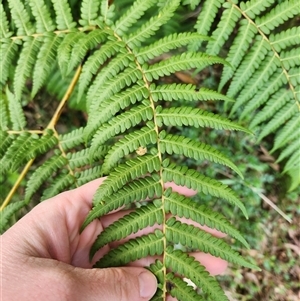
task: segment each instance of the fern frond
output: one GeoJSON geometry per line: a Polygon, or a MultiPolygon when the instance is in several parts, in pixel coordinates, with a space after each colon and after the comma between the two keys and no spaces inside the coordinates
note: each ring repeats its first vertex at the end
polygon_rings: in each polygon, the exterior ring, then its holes
{"type": "Polygon", "coordinates": [[[88,26],[92,24],[95,19],[97,18],[100,4],[100,1],[88,0],[83,0],[81,4],[81,10],[80,8],[81,13],[80,17],[82,18],[79,21],[80,25],[84,26],[88,26]]]}
{"type": "Polygon", "coordinates": [[[78,145],[82,143],[84,143],[84,129],[85,128],[81,127],[70,132],[59,136],[60,144],[63,150],[65,151],[69,150],[78,145]]]}
{"type": "Polygon", "coordinates": [[[276,34],[271,34],[269,38],[271,44],[275,49],[278,52],[287,48],[300,44],[300,27],[291,27],[293,28],[289,28],[286,30],[276,34]]]}
{"type": "MultiPolygon", "coordinates": [[[[6,13],[3,7],[3,5],[4,4],[0,3],[0,37],[1,39],[5,38],[9,38],[12,34],[12,32],[10,32],[9,24],[6,13]]],[[[1,55],[0,57],[2,57],[1,55]]]]}
{"type": "Polygon", "coordinates": [[[173,217],[167,220],[165,233],[167,240],[175,244],[179,243],[190,248],[196,248],[201,251],[223,259],[233,263],[239,264],[249,268],[256,269],[256,267],[247,261],[240,255],[235,251],[230,248],[222,239],[215,237],[205,231],[198,228],[192,225],[185,224],[178,221],[173,217]]]}
{"type": "Polygon", "coordinates": [[[164,219],[163,213],[160,207],[161,206],[160,201],[157,205],[153,204],[148,204],[139,208],[127,215],[121,218],[116,222],[105,228],[103,232],[98,236],[91,248],[90,255],[90,259],[92,259],[96,252],[101,248],[107,244],[111,243],[111,242],[120,240],[127,237],[129,235],[147,227],[156,224],[161,224],[164,219]]]}
{"type": "Polygon", "coordinates": [[[112,26],[112,29],[116,32],[117,36],[118,34],[121,38],[135,22],[141,18],[148,9],[156,4],[157,1],[153,0],[143,1],[145,0],[136,0],[130,7],[115,23],[116,24],[112,26]]]}
{"type": "Polygon", "coordinates": [[[151,84],[150,89],[152,97],[154,101],[163,100],[167,101],[178,100],[196,101],[203,100],[201,101],[212,100],[224,100],[230,102],[234,100],[222,94],[212,90],[205,88],[201,88],[197,91],[195,86],[191,84],[173,84],[167,85],[169,84],[159,85],[151,84]]]}
{"type": "Polygon", "coordinates": [[[167,136],[165,132],[161,132],[159,136],[160,142],[159,144],[161,153],[176,154],[183,155],[187,157],[192,158],[196,160],[207,160],[228,166],[238,174],[242,179],[243,176],[237,166],[235,165],[220,152],[214,148],[210,146],[191,139],[183,136],[172,135],[168,134],[167,136]]]}
{"type": "Polygon", "coordinates": [[[8,101],[8,105],[9,115],[13,130],[22,130],[24,129],[26,125],[26,121],[24,113],[22,108],[21,101],[16,98],[14,94],[10,92],[10,91],[7,86],[6,91],[6,93],[8,101]]]}
{"type": "Polygon", "coordinates": [[[300,159],[299,148],[288,160],[284,167],[283,173],[286,173],[291,170],[295,170],[298,175],[298,184],[299,182],[299,173],[300,159]]]}
{"type": "Polygon", "coordinates": [[[276,161],[277,162],[279,162],[288,157],[289,157],[298,152],[299,154],[300,144],[300,139],[295,139],[292,143],[287,146],[280,154],[280,155],[276,161]]]}
{"type": "Polygon", "coordinates": [[[170,212],[175,216],[184,217],[193,220],[201,225],[205,225],[211,228],[216,229],[224,233],[229,234],[236,239],[242,243],[245,247],[249,248],[249,245],[243,237],[228,221],[223,215],[217,212],[212,211],[207,207],[203,205],[200,206],[196,203],[190,199],[175,192],[165,191],[163,198],[164,200],[164,205],[166,212],[170,212]]]}
{"type": "MultiPolygon", "coordinates": [[[[9,125],[9,116],[7,102],[4,95],[2,94],[1,93],[0,100],[0,109],[1,107],[0,114],[0,140],[1,138],[3,133],[7,133],[3,131],[5,131],[8,129],[9,125]]],[[[0,150],[1,148],[1,143],[0,145],[0,150]]],[[[1,150],[0,153],[1,155],[1,150]]]]}
{"type": "Polygon", "coordinates": [[[250,133],[247,129],[227,119],[215,114],[195,108],[187,107],[172,108],[162,109],[161,107],[157,107],[157,122],[160,127],[163,124],[167,126],[193,126],[197,128],[200,127],[210,127],[216,129],[238,130],[250,133]]]}
{"type": "Polygon", "coordinates": [[[39,40],[41,39],[28,37],[24,43],[22,51],[19,58],[15,72],[14,79],[14,92],[17,99],[20,100],[21,98],[22,92],[25,86],[25,80],[31,75],[34,65],[35,64],[38,52],[41,46],[41,41],[39,40]]]}
{"type": "Polygon", "coordinates": [[[57,49],[62,41],[61,37],[51,33],[45,36],[43,43],[38,54],[33,72],[33,85],[32,89],[31,96],[34,97],[38,91],[45,82],[45,81],[50,74],[56,62],[56,54],[57,49]]]}
{"type": "Polygon", "coordinates": [[[69,5],[68,0],[51,0],[53,4],[54,9],[56,13],[56,19],[57,29],[60,30],[64,30],[68,29],[70,30],[76,27],[76,22],[74,22],[73,17],[71,13],[71,9],[69,5]]]}
{"type": "Polygon", "coordinates": [[[286,51],[282,51],[281,54],[281,62],[282,62],[285,69],[288,70],[294,67],[299,65],[299,53],[298,48],[297,48],[286,51]]]}
{"type": "Polygon", "coordinates": [[[237,22],[241,16],[241,11],[237,10],[235,5],[231,3],[226,2],[222,5],[224,9],[220,20],[218,23],[217,29],[213,32],[212,36],[212,40],[208,42],[207,48],[206,48],[208,53],[213,55],[217,55],[224,44],[228,39],[235,27],[237,22]]]}
{"type": "Polygon", "coordinates": [[[116,143],[111,149],[106,156],[104,160],[103,167],[103,173],[108,173],[116,164],[120,159],[132,152],[140,147],[146,147],[147,145],[156,143],[157,139],[157,134],[155,130],[154,124],[148,121],[147,126],[133,132],[125,136],[116,143]]]}
{"type": "Polygon", "coordinates": [[[169,164],[166,160],[163,164],[163,179],[165,182],[170,181],[174,181],[177,185],[184,186],[191,188],[197,191],[202,193],[214,196],[229,201],[230,203],[239,207],[247,219],[248,217],[246,210],[244,206],[232,190],[225,185],[218,181],[207,177],[201,174],[194,170],[189,169],[185,166],[179,167],[173,164],[169,164]]]}
{"type": "Polygon", "coordinates": [[[33,25],[30,20],[30,16],[28,12],[25,8],[23,3],[19,0],[8,0],[8,4],[10,8],[11,17],[15,24],[17,28],[17,35],[20,36],[29,36],[34,33],[35,29],[33,25]]]}
{"type": "Polygon", "coordinates": [[[27,183],[26,187],[25,196],[25,200],[28,201],[43,183],[55,172],[59,169],[66,165],[68,161],[60,154],[58,154],[53,156],[34,171],[27,183]]]}
{"type": "Polygon", "coordinates": [[[127,37],[125,36],[123,37],[127,44],[132,48],[140,47],[143,42],[151,36],[154,35],[157,30],[172,17],[174,12],[178,7],[180,3],[180,0],[169,0],[165,1],[164,6],[160,9],[159,14],[153,17],[151,17],[149,21],[144,23],[139,29],[132,33],[127,37]]]}
{"type": "Polygon", "coordinates": [[[35,25],[36,27],[36,33],[52,32],[55,30],[55,26],[53,22],[52,23],[51,15],[50,11],[47,6],[43,1],[35,0],[29,0],[28,3],[31,9],[31,11],[36,21],[35,25]]]}
{"type": "Polygon", "coordinates": [[[140,49],[133,49],[139,63],[142,64],[169,51],[177,48],[201,41],[206,40],[210,40],[210,38],[196,33],[188,33],[184,32],[186,33],[181,33],[177,34],[177,33],[167,36],[148,46],[144,47],[140,49]]]}
{"type": "Polygon", "coordinates": [[[129,183],[121,189],[115,192],[113,196],[108,195],[98,199],[95,194],[94,200],[97,202],[93,209],[91,210],[81,228],[81,231],[90,223],[95,219],[103,216],[111,211],[119,208],[124,205],[132,203],[136,201],[140,201],[144,200],[148,198],[159,197],[162,195],[162,189],[158,178],[154,175],[151,177],[149,176],[142,179],[136,180],[129,183]]]}
{"type": "Polygon", "coordinates": [[[14,135],[9,135],[6,131],[0,130],[0,157],[3,157],[8,148],[17,137],[14,135]]]}
{"type": "Polygon", "coordinates": [[[28,204],[24,201],[19,201],[17,202],[11,203],[6,206],[0,213],[0,233],[3,234],[8,227],[9,229],[9,221],[14,214],[27,205],[28,204]]]}
{"type": "Polygon", "coordinates": [[[153,117],[153,111],[149,105],[148,101],[144,101],[143,104],[137,106],[116,117],[107,123],[102,125],[98,130],[93,137],[91,147],[92,153],[96,152],[96,150],[108,140],[116,135],[123,133],[128,129],[132,128],[136,125],[140,124],[142,120],[143,121],[151,120],[153,117]]]}
{"type": "Polygon", "coordinates": [[[1,41],[0,58],[1,56],[0,67],[0,71],[1,69],[0,76],[0,82],[4,85],[9,75],[9,67],[14,59],[17,53],[18,47],[16,43],[12,40],[10,39],[6,39],[1,41]]]}
{"type": "Polygon", "coordinates": [[[212,56],[204,53],[198,53],[186,52],[180,55],[175,55],[167,59],[155,64],[151,65],[146,69],[146,66],[143,66],[145,75],[148,81],[152,81],[153,79],[158,80],[160,77],[172,74],[172,73],[183,70],[188,70],[194,68],[200,70],[210,65],[218,63],[223,64],[227,64],[226,61],[216,56],[212,56]]]}
{"type": "Polygon", "coordinates": [[[300,9],[299,4],[297,0],[286,0],[276,5],[270,12],[263,16],[255,20],[258,26],[265,34],[269,34],[271,30],[272,30],[282,24],[287,20],[292,17],[300,14],[300,9]]]}
{"type": "Polygon", "coordinates": [[[273,4],[275,0],[251,0],[249,1],[240,3],[240,7],[245,14],[249,16],[249,18],[253,19],[257,16],[262,12],[264,11],[273,4]]]}
{"type": "Polygon", "coordinates": [[[165,263],[168,268],[184,276],[189,279],[197,285],[197,287],[202,288],[203,292],[208,294],[211,299],[217,301],[228,301],[217,281],[211,276],[209,274],[202,265],[191,256],[179,250],[173,251],[172,247],[167,247],[166,254],[166,259],[165,263]]]}
{"type": "Polygon", "coordinates": [[[136,159],[129,160],[115,168],[114,171],[110,172],[109,176],[102,184],[96,192],[93,199],[93,204],[95,205],[99,203],[104,197],[113,193],[117,191],[128,182],[144,175],[151,172],[160,170],[160,163],[159,159],[157,155],[145,155],[145,156],[134,158],[136,159]]]}
{"type": "Polygon", "coordinates": [[[101,170],[101,166],[94,166],[94,167],[87,169],[84,170],[79,172],[75,172],[75,176],[77,185],[80,186],[98,178],[100,178],[102,175],[101,170]]]}
{"type": "Polygon", "coordinates": [[[107,266],[114,267],[121,266],[125,265],[130,262],[143,258],[147,256],[161,255],[164,250],[164,246],[163,233],[159,230],[155,230],[155,233],[153,233],[146,235],[130,240],[117,248],[111,250],[98,261],[94,266],[100,268],[109,267],[107,266]]]}

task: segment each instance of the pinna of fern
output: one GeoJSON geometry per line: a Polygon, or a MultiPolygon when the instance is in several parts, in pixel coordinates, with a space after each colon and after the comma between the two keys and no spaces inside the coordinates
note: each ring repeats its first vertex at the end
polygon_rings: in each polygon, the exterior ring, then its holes
{"type": "MultiPolygon", "coordinates": [[[[206,88],[183,84],[165,84],[163,79],[178,71],[194,69],[201,70],[213,64],[228,64],[216,55],[186,51],[187,45],[209,39],[200,34],[192,33],[171,34],[154,42],[150,40],[162,26],[169,21],[180,4],[180,0],[156,1],[135,1],[120,17],[108,1],[82,1],[80,22],[74,21],[68,1],[53,1],[52,7],[45,3],[39,11],[35,1],[9,0],[9,10],[16,29],[10,28],[2,5],[2,40],[1,51],[7,58],[4,67],[17,62],[12,75],[6,72],[0,82],[7,87],[3,103],[7,108],[1,134],[5,138],[0,148],[2,156],[1,163],[6,170],[17,170],[42,154],[52,154],[28,176],[25,197],[25,205],[44,184],[48,188],[43,191],[42,200],[46,198],[104,175],[106,179],[94,195],[93,207],[82,226],[81,231],[94,220],[114,210],[130,205],[132,212],[109,226],[96,240],[91,250],[91,259],[100,247],[153,225],[155,229],[150,233],[128,241],[110,251],[96,263],[96,267],[123,265],[149,255],[163,255],[163,257],[150,267],[159,280],[159,288],[153,300],[164,300],[169,292],[180,300],[187,296],[191,300],[199,300],[200,295],[213,300],[227,300],[218,283],[205,269],[202,265],[186,252],[173,248],[179,244],[188,249],[199,250],[222,258],[233,263],[255,268],[221,239],[216,238],[194,226],[178,221],[174,217],[179,216],[221,231],[230,235],[247,247],[245,239],[221,214],[197,203],[165,186],[170,181],[197,191],[201,195],[206,194],[239,207],[247,217],[245,206],[231,189],[219,181],[187,167],[178,165],[174,155],[178,155],[195,160],[205,160],[222,164],[241,175],[236,165],[215,148],[182,135],[171,135],[170,128],[179,126],[216,129],[249,131],[228,119],[193,107],[187,104],[208,100],[232,100],[228,97],[206,88]],[[27,79],[32,79],[32,96],[37,93],[51,73],[58,66],[65,77],[71,74],[73,78],[61,104],[65,102],[77,82],[79,99],[86,94],[87,125],[60,136],[55,127],[60,111],[57,112],[44,131],[36,132],[26,129],[26,120],[20,104],[27,79]],[[133,27],[150,7],[156,13],[141,26],[133,27]],[[191,290],[180,278],[190,278],[203,293],[191,290]],[[172,50],[183,53],[163,58],[163,54],[172,50]],[[176,106],[174,100],[184,100],[187,106],[176,106]],[[29,1],[32,15],[24,7],[29,1]],[[141,154],[137,153],[140,147],[146,151],[141,154]],[[51,12],[57,17],[51,20],[51,12]]],[[[8,215],[19,206],[8,207],[8,215]]]]}

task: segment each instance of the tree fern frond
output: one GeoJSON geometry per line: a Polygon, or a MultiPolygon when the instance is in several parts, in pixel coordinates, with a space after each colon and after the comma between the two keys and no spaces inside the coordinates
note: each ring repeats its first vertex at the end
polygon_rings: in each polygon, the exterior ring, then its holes
{"type": "Polygon", "coordinates": [[[67,161],[65,157],[61,156],[61,154],[56,154],[58,155],[55,155],[50,158],[35,170],[28,181],[26,187],[25,196],[25,200],[28,201],[43,183],[55,172],[59,169],[66,165],[68,161],[67,161]]]}
{"type": "MultiPolygon", "coordinates": [[[[295,169],[298,174],[298,178],[299,177],[299,173],[300,159],[299,149],[291,156],[290,157],[284,167],[283,173],[286,173],[291,170],[295,169]]],[[[299,183],[299,180],[298,181],[299,183]]]]}
{"type": "Polygon", "coordinates": [[[94,166],[94,167],[87,169],[84,170],[79,172],[75,172],[76,182],[78,186],[80,186],[98,178],[102,177],[101,166],[94,166]]]}
{"type": "Polygon", "coordinates": [[[111,250],[93,266],[98,268],[123,266],[130,262],[143,258],[147,256],[161,255],[164,250],[164,246],[163,233],[159,230],[157,230],[153,233],[146,235],[130,240],[117,248],[111,250]]]}
{"type": "Polygon", "coordinates": [[[17,202],[11,203],[6,206],[0,213],[0,234],[3,234],[8,227],[9,229],[9,221],[14,214],[27,205],[28,204],[24,201],[19,201],[17,202]]]}
{"type": "MultiPolygon", "coordinates": [[[[228,64],[226,61],[216,56],[212,56],[204,53],[198,53],[186,52],[180,55],[175,55],[167,59],[155,64],[149,66],[144,72],[145,75],[148,81],[152,81],[153,79],[157,80],[163,76],[169,75],[177,71],[186,70],[193,69],[191,68],[196,68],[200,70],[210,65],[218,63],[223,64],[228,64]]],[[[143,66],[145,70],[146,66],[143,66]]]]}
{"type": "Polygon", "coordinates": [[[224,44],[228,39],[235,27],[237,22],[241,16],[241,12],[235,8],[237,7],[231,3],[225,2],[223,5],[224,10],[221,17],[220,21],[218,23],[217,29],[213,32],[212,36],[212,40],[208,42],[207,48],[206,48],[208,53],[213,55],[217,55],[224,44]]]}
{"type": "Polygon", "coordinates": [[[104,0],[100,1],[100,13],[102,17],[99,18],[100,21],[106,23],[107,25],[111,25],[112,24],[112,20],[114,17],[115,12],[114,11],[114,4],[112,4],[108,1],[107,0],[104,0]]]}
{"type": "Polygon", "coordinates": [[[96,18],[97,18],[100,4],[100,1],[88,0],[83,0],[81,4],[81,10],[80,8],[81,13],[79,23],[83,26],[87,26],[91,25],[96,18]]]}
{"type": "Polygon", "coordinates": [[[174,135],[168,134],[167,136],[165,132],[161,132],[159,136],[160,141],[159,143],[160,151],[163,153],[184,155],[184,156],[198,160],[208,160],[217,163],[222,164],[229,167],[233,170],[242,178],[244,178],[242,174],[235,164],[234,164],[223,154],[214,148],[210,146],[191,139],[183,136],[174,135]]]}
{"type": "Polygon", "coordinates": [[[153,117],[153,112],[151,108],[148,103],[149,102],[144,101],[144,103],[135,107],[128,111],[117,116],[107,123],[101,126],[93,137],[91,147],[91,152],[93,153],[102,145],[109,139],[121,133],[123,133],[127,130],[139,124],[143,121],[151,120],[153,117]]]}
{"type": "MultiPolygon", "coordinates": [[[[129,183],[121,189],[117,191],[112,195],[109,195],[99,198],[95,194],[94,201],[97,201],[97,203],[90,212],[86,218],[81,228],[81,231],[90,223],[95,219],[103,216],[113,210],[120,208],[121,206],[129,204],[138,201],[144,200],[148,198],[159,197],[162,195],[162,190],[161,185],[158,178],[154,175],[152,176],[148,176],[139,180],[135,180],[129,183]]],[[[102,188],[100,186],[99,190],[102,188]]]]}
{"type": "Polygon", "coordinates": [[[271,34],[269,38],[271,44],[275,49],[278,52],[287,48],[300,44],[300,28],[299,26],[297,27],[293,27],[281,32],[276,34],[271,34]]]}
{"type": "Polygon", "coordinates": [[[24,43],[22,51],[18,60],[17,66],[15,71],[14,80],[14,91],[15,95],[18,100],[21,99],[22,92],[24,88],[26,79],[31,75],[34,66],[36,61],[38,52],[41,46],[41,41],[39,40],[41,39],[28,37],[24,43]]]}
{"type": "Polygon", "coordinates": [[[50,185],[50,187],[49,187],[43,191],[43,196],[42,194],[41,201],[46,200],[54,196],[67,189],[69,189],[74,188],[75,180],[74,176],[69,173],[63,173],[58,176],[56,176],[54,181],[50,185]]]}
{"type": "Polygon", "coordinates": [[[18,137],[14,135],[9,135],[6,131],[0,130],[0,157],[2,158],[11,144],[12,144],[13,140],[14,140],[18,137]]]}
{"type": "Polygon", "coordinates": [[[299,49],[297,48],[295,48],[288,51],[282,51],[280,55],[281,62],[282,62],[285,69],[288,70],[294,67],[299,65],[299,58],[300,60],[299,49]]]}
{"type": "Polygon", "coordinates": [[[129,235],[147,227],[155,224],[159,224],[159,225],[163,222],[164,218],[162,210],[153,203],[142,207],[138,208],[133,212],[121,218],[117,221],[106,228],[104,230],[97,238],[93,244],[91,248],[90,255],[90,259],[92,259],[96,252],[105,245],[118,240],[125,238],[129,235]]]}
{"type": "Polygon", "coordinates": [[[82,36],[80,40],[78,40],[76,44],[72,47],[72,51],[70,56],[70,60],[68,64],[67,74],[71,72],[81,61],[86,55],[88,51],[93,49],[101,43],[105,41],[107,38],[107,33],[104,31],[100,29],[95,29],[87,34],[82,36]]]}
{"type": "MultiPolygon", "coordinates": [[[[3,5],[4,4],[0,3],[0,37],[1,39],[5,38],[9,38],[12,34],[12,32],[10,32],[9,24],[6,13],[3,7],[3,5]]],[[[1,55],[0,57],[2,57],[1,55]]]]}
{"type": "Polygon", "coordinates": [[[165,233],[167,240],[175,244],[179,243],[190,248],[196,248],[201,251],[223,259],[229,262],[235,263],[249,268],[255,269],[257,267],[247,261],[220,238],[215,237],[205,231],[198,228],[192,225],[190,225],[176,221],[177,220],[173,217],[167,220],[165,233]]]}
{"type": "Polygon", "coordinates": [[[124,36],[124,39],[129,46],[129,47],[133,48],[140,47],[141,44],[147,39],[151,36],[154,35],[157,30],[173,16],[174,12],[178,7],[180,3],[180,0],[167,0],[164,4],[164,6],[160,9],[159,14],[153,17],[151,17],[149,21],[144,23],[139,29],[129,35],[128,37],[124,36]]]}
{"type": "Polygon", "coordinates": [[[167,101],[178,100],[196,101],[200,100],[204,101],[209,100],[224,100],[230,102],[234,100],[222,94],[212,90],[205,88],[200,88],[198,92],[195,85],[189,84],[169,84],[159,85],[151,84],[150,89],[152,97],[154,101],[163,100],[167,101]]]}
{"type": "Polygon", "coordinates": [[[193,287],[188,285],[185,281],[178,277],[177,277],[172,273],[167,273],[166,278],[166,279],[170,285],[170,290],[167,291],[172,295],[170,296],[177,298],[177,300],[182,301],[193,301],[195,300],[200,301],[204,301],[204,300],[201,296],[197,294],[193,287]]]}
{"type": "Polygon", "coordinates": [[[157,142],[157,135],[153,122],[148,122],[147,126],[133,132],[125,136],[116,143],[110,150],[106,156],[104,160],[103,167],[103,173],[107,173],[116,165],[119,160],[140,147],[145,147],[150,144],[153,144],[157,142]]]}
{"type": "Polygon", "coordinates": [[[69,150],[78,145],[82,143],[84,143],[84,128],[82,127],[80,128],[78,128],[70,132],[59,136],[60,144],[63,150],[65,151],[69,150]]]}
{"type": "Polygon", "coordinates": [[[28,3],[31,8],[32,13],[36,21],[36,25],[35,23],[37,33],[52,32],[54,31],[55,27],[54,23],[52,21],[51,17],[51,13],[47,6],[43,1],[35,0],[29,0],[28,3]]]}
{"type": "Polygon", "coordinates": [[[62,41],[61,37],[51,33],[44,38],[43,43],[37,56],[37,58],[33,72],[33,84],[31,96],[34,97],[40,88],[45,82],[46,79],[50,74],[56,61],[56,52],[59,45],[62,41]]]}
{"type": "Polygon", "coordinates": [[[280,131],[275,138],[274,146],[270,153],[272,153],[276,150],[283,146],[290,140],[296,139],[299,134],[300,124],[300,118],[299,114],[295,114],[284,126],[280,131]]]}
{"type": "Polygon", "coordinates": [[[257,32],[257,28],[251,23],[246,20],[242,20],[239,27],[238,32],[230,48],[227,57],[227,61],[230,62],[230,65],[225,65],[221,76],[221,80],[218,89],[220,92],[225,85],[232,77],[235,71],[238,67],[241,61],[243,60],[244,56],[248,50],[253,38],[257,32]]]}
{"type": "Polygon", "coordinates": [[[253,19],[268,8],[273,4],[275,0],[251,0],[249,1],[240,3],[240,7],[244,13],[248,15],[249,17],[249,18],[253,19]]]}
{"type": "MultiPolygon", "coordinates": [[[[4,95],[2,94],[1,93],[0,100],[0,109],[1,107],[0,114],[0,140],[2,137],[3,133],[7,133],[5,131],[8,129],[9,125],[9,118],[8,107],[7,102],[4,95]]],[[[1,148],[1,143],[0,145],[0,150],[1,148]]],[[[5,139],[4,137],[3,139],[5,139]]],[[[0,152],[1,154],[1,150],[0,152]]]]}
{"type": "Polygon", "coordinates": [[[117,191],[122,187],[128,182],[144,175],[151,172],[160,170],[160,163],[159,159],[157,155],[145,155],[145,156],[134,158],[136,159],[129,160],[115,168],[114,171],[110,172],[109,176],[102,184],[98,189],[94,196],[93,203],[95,205],[99,203],[104,197],[113,193],[117,191]]]}
{"type": "Polygon", "coordinates": [[[232,190],[227,186],[216,180],[207,177],[201,174],[194,170],[189,169],[185,166],[180,167],[173,164],[169,164],[166,160],[163,164],[163,179],[165,182],[170,181],[174,181],[177,185],[184,186],[191,188],[199,192],[217,197],[226,200],[232,204],[238,206],[241,210],[246,218],[248,217],[246,210],[244,206],[232,190]]]}
{"type": "Polygon", "coordinates": [[[196,284],[200,288],[207,294],[208,294],[211,299],[215,301],[228,301],[217,281],[211,276],[209,274],[202,265],[191,256],[179,250],[173,251],[172,247],[167,247],[166,254],[166,259],[165,263],[168,268],[186,277],[196,284]]]}
{"type": "Polygon", "coordinates": [[[51,0],[53,4],[55,12],[56,12],[56,19],[57,29],[60,30],[64,30],[68,29],[70,30],[76,27],[76,22],[74,22],[73,17],[71,13],[71,8],[70,8],[68,0],[51,0]]]}
{"type": "Polygon", "coordinates": [[[4,85],[9,75],[9,67],[12,62],[17,54],[18,46],[13,40],[9,39],[6,39],[1,41],[0,58],[1,56],[0,68],[1,72],[0,73],[0,82],[4,85]]]}
{"type": "MultiPolygon", "coordinates": [[[[91,82],[93,75],[95,75],[99,69],[107,60],[118,52],[121,52],[121,53],[115,60],[116,66],[115,68],[112,64],[112,68],[107,68],[107,71],[110,71],[110,74],[115,74],[121,71],[123,68],[128,66],[129,62],[133,60],[133,56],[128,53],[122,53],[121,48],[126,46],[122,41],[115,40],[117,41],[110,41],[102,45],[100,49],[95,51],[93,55],[89,56],[89,57],[83,66],[81,74],[79,79],[78,98],[79,100],[82,96],[82,95],[90,82],[91,82]]],[[[103,76],[103,74],[100,75],[103,76]]]]}
{"type": "Polygon", "coordinates": [[[212,0],[210,1],[204,1],[202,9],[197,19],[197,21],[195,27],[198,33],[205,35],[208,35],[209,32],[212,24],[218,12],[218,10],[225,1],[226,0],[212,0]]]}
{"type": "Polygon", "coordinates": [[[283,124],[288,120],[294,115],[299,113],[299,109],[297,105],[294,101],[289,101],[281,110],[277,112],[274,116],[264,128],[257,139],[260,141],[261,139],[267,135],[272,132],[283,124]]]}
{"type": "Polygon", "coordinates": [[[201,41],[206,40],[210,40],[210,38],[196,33],[191,33],[185,32],[183,33],[178,33],[172,34],[163,38],[152,44],[141,49],[134,49],[134,52],[140,64],[142,64],[156,57],[158,57],[162,54],[179,47],[184,46],[201,41]]]}
{"type": "Polygon", "coordinates": [[[157,122],[160,127],[163,124],[167,126],[193,126],[197,128],[200,127],[209,127],[217,129],[238,130],[250,133],[247,129],[227,119],[215,114],[195,108],[187,107],[172,108],[162,109],[161,107],[157,107],[157,122]]]}
{"type": "Polygon", "coordinates": [[[7,86],[6,88],[6,92],[8,103],[8,105],[9,115],[13,130],[22,130],[24,129],[26,125],[26,121],[24,113],[22,108],[21,101],[16,98],[14,94],[10,92],[10,91],[7,86]]]}
{"type": "Polygon", "coordinates": [[[175,192],[170,192],[166,191],[163,197],[165,210],[172,213],[175,216],[184,217],[193,220],[201,225],[205,225],[211,228],[216,229],[222,232],[230,235],[239,241],[247,248],[249,248],[249,245],[243,237],[229,222],[223,215],[217,212],[211,210],[207,207],[203,205],[200,206],[196,203],[190,199],[175,192]]]}
{"type": "Polygon", "coordinates": [[[122,37],[135,22],[141,18],[148,9],[156,4],[157,1],[153,0],[143,1],[145,0],[138,0],[133,3],[133,4],[127,11],[123,13],[121,17],[116,21],[112,28],[116,33],[118,35],[122,37]]]}
{"type": "Polygon", "coordinates": [[[295,153],[298,152],[299,154],[300,144],[300,139],[296,139],[283,150],[280,154],[280,155],[276,161],[277,162],[279,162],[286,158],[291,156],[295,153]]]}
{"type": "Polygon", "coordinates": [[[8,0],[8,2],[10,9],[11,17],[15,24],[17,28],[17,35],[20,36],[29,36],[34,33],[35,29],[33,25],[30,20],[30,16],[26,9],[25,8],[23,3],[19,0],[8,0]]]}
{"type": "Polygon", "coordinates": [[[258,26],[265,34],[269,34],[271,30],[272,30],[280,25],[290,18],[298,14],[299,15],[300,14],[300,10],[299,3],[297,0],[286,0],[276,5],[270,12],[263,16],[255,20],[258,25],[258,26]]]}

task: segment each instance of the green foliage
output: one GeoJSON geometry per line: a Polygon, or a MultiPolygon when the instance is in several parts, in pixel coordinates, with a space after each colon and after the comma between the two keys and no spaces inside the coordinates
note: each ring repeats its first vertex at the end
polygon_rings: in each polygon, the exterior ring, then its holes
{"type": "Polygon", "coordinates": [[[119,266],[149,255],[165,255],[149,268],[159,279],[159,288],[152,300],[165,300],[167,292],[181,300],[227,300],[217,281],[186,251],[176,249],[179,243],[187,250],[200,250],[250,268],[255,268],[222,239],[217,239],[196,227],[175,220],[175,215],[224,232],[248,247],[246,240],[223,215],[213,210],[210,205],[202,206],[193,199],[165,188],[165,184],[170,181],[197,191],[198,197],[229,202],[234,213],[237,208],[248,218],[247,210],[235,192],[214,174],[209,176],[205,170],[187,166],[185,161],[227,168],[242,177],[242,171],[230,160],[231,155],[203,142],[208,127],[219,131],[224,137],[231,131],[240,131],[244,133],[259,132],[259,140],[271,134],[275,135],[273,152],[279,153],[277,162],[284,162],[284,171],[293,177],[293,188],[299,178],[294,171],[299,164],[299,79],[299,62],[296,48],[299,44],[299,27],[292,25],[299,10],[296,1],[269,1],[253,0],[245,2],[219,0],[207,1],[125,1],[115,0],[111,6],[108,0],[83,0],[75,4],[65,0],[40,1],[32,0],[9,0],[7,5],[0,5],[1,47],[1,94],[0,169],[3,176],[13,171],[20,171],[20,181],[25,177],[26,185],[24,201],[8,204],[9,196],[2,203],[1,231],[8,227],[10,218],[33,199],[40,201],[105,175],[107,177],[94,195],[93,207],[82,226],[81,231],[93,221],[115,210],[130,206],[132,212],[112,224],[97,237],[90,254],[91,260],[98,249],[113,241],[125,239],[130,235],[151,226],[153,232],[125,242],[113,249],[96,263],[96,267],[119,266]],[[27,121],[26,106],[33,104],[44,105],[48,90],[49,95],[60,95],[60,102],[44,129],[38,129],[27,121]],[[222,67],[222,72],[218,92],[201,85],[176,83],[174,74],[191,70],[204,75],[212,69],[222,67]],[[62,109],[70,97],[87,113],[87,121],[84,125],[62,130],[57,126],[62,113],[62,109]],[[241,125],[206,109],[201,103],[217,101],[225,101],[225,105],[245,123],[250,121],[250,131],[241,125]],[[201,8],[196,20],[187,31],[173,33],[169,28],[172,20],[180,20],[180,14],[187,14],[197,6],[201,8]],[[194,282],[198,289],[193,291],[180,277],[184,277],[194,282]],[[187,137],[186,132],[197,129],[196,137],[187,137]],[[29,169],[36,159],[34,171],[29,169]]]}

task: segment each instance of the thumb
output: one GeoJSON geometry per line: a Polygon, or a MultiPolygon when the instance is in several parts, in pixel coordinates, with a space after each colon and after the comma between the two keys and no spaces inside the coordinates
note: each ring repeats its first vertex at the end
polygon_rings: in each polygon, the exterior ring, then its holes
{"type": "Polygon", "coordinates": [[[101,301],[149,301],[155,293],[157,288],[157,282],[155,276],[150,272],[144,268],[126,267],[121,268],[89,269],[75,268],[74,272],[75,274],[73,279],[76,281],[75,288],[73,284],[75,298],[72,300],[101,301]]]}

